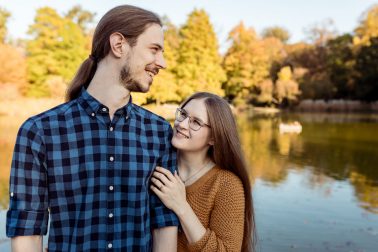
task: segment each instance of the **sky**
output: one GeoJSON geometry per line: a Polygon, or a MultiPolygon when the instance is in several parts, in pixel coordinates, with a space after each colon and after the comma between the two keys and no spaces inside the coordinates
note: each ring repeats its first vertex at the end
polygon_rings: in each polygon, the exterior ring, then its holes
{"type": "Polygon", "coordinates": [[[72,7],[79,4],[85,9],[96,13],[96,23],[109,9],[122,4],[132,4],[152,11],[160,15],[166,15],[175,25],[179,26],[185,23],[188,14],[196,8],[203,8],[209,15],[220,44],[221,50],[225,48],[227,44],[227,36],[230,30],[241,21],[248,27],[253,27],[259,34],[265,27],[277,26],[281,26],[287,29],[291,33],[290,43],[298,42],[307,39],[305,29],[329,19],[334,20],[334,27],[340,34],[353,31],[358,24],[362,14],[375,4],[378,4],[378,0],[293,0],[188,0],[136,0],[132,1],[108,0],[84,0],[80,1],[70,0],[0,0],[0,7],[4,8],[9,11],[12,15],[8,23],[8,29],[11,38],[28,38],[27,34],[28,26],[32,24],[37,9],[45,6],[49,6],[57,10],[59,14],[64,14],[72,7]]]}

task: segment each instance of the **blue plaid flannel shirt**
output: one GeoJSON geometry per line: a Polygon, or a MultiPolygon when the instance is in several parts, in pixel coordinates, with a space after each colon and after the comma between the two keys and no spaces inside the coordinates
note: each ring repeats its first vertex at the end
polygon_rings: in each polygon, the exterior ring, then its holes
{"type": "Polygon", "coordinates": [[[107,107],[101,104],[84,89],[77,99],[30,118],[22,125],[18,133],[13,157],[10,180],[10,205],[7,213],[6,230],[8,237],[32,235],[46,235],[50,215],[49,239],[48,244],[49,251],[100,251],[104,250],[127,251],[152,251],[152,229],[168,226],[178,226],[177,216],[163,205],[161,201],[149,189],[150,177],[157,164],[173,171],[176,169],[176,154],[170,142],[172,129],[168,122],[156,115],[130,102],[124,107],[116,111],[111,122],[107,107]]]}

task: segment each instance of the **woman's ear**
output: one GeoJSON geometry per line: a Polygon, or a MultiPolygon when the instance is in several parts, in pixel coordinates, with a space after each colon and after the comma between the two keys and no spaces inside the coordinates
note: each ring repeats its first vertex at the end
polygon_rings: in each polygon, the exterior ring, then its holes
{"type": "Polygon", "coordinates": [[[127,54],[128,51],[130,47],[126,40],[122,34],[118,32],[115,32],[110,35],[109,39],[111,51],[115,58],[121,58],[123,54],[127,54]]]}
{"type": "Polygon", "coordinates": [[[213,146],[214,145],[214,141],[212,137],[209,141],[209,145],[213,146]]]}

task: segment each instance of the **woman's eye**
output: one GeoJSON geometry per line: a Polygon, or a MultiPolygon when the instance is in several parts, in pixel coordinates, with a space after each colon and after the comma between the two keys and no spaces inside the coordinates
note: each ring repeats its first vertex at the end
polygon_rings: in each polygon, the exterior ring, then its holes
{"type": "Polygon", "coordinates": [[[200,121],[199,120],[195,120],[192,122],[196,125],[194,126],[201,126],[202,125],[200,121]]]}

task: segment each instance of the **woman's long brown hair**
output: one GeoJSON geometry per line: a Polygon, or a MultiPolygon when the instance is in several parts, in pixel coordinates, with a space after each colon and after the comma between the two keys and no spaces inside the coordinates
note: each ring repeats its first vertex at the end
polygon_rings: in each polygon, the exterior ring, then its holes
{"type": "Polygon", "coordinates": [[[248,176],[247,167],[243,154],[235,120],[229,105],[226,101],[217,95],[205,92],[198,92],[186,99],[181,106],[183,108],[190,100],[197,99],[203,99],[205,103],[211,128],[211,132],[214,142],[213,146],[209,148],[209,155],[218,166],[234,173],[242,182],[245,195],[245,219],[243,241],[241,251],[245,252],[255,251],[257,238],[256,233],[254,213],[253,202],[251,188],[251,184],[248,176]]]}
{"type": "Polygon", "coordinates": [[[150,24],[157,24],[162,26],[161,21],[157,15],[144,9],[129,5],[123,5],[114,8],[107,12],[100,20],[95,30],[92,42],[92,48],[90,56],[82,63],[74,78],[70,84],[66,94],[66,100],[69,101],[77,98],[80,93],[83,86],[86,88],[94,76],[97,68],[97,63],[110,53],[110,44],[109,39],[111,34],[118,32],[122,34],[126,39],[130,46],[134,46],[136,44],[138,36],[143,33],[150,24]]]}

